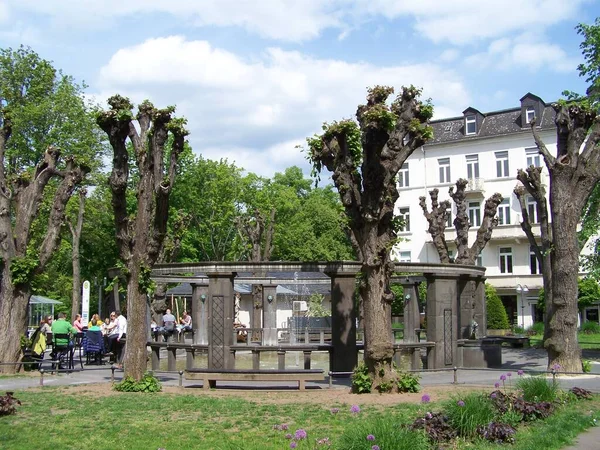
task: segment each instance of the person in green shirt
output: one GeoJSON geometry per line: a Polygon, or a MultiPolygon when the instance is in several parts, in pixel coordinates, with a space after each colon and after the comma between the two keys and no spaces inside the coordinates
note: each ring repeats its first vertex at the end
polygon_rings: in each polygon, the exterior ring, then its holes
{"type": "Polygon", "coordinates": [[[55,334],[75,334],[78,332],[76,328],[71,325],[66,319],[65,313],[61,312],[58,315],[58,320],[54,321],[51,326],[51,330],[53,334],[54,338],[54,344],[57,346],[68,346],[70,341],[71,340],[63,338],[57,339],[55,334]]]}

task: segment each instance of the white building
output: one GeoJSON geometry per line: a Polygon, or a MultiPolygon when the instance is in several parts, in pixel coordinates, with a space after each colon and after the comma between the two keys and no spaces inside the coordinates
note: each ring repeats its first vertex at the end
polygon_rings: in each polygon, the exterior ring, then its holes
{"type": "MultiPolygon", "coordinates": [[[[427,230],[428,226],[419,203],[419,196],[426,196],[429,209],[431,205],[429,194],[430,189],[439,188],[439,201],[450,199],[448,189],[460,178],[468,179],[467,200],[472,227],[469,232],[471,244],[474,239],[482,217],[485,200],[497,191],[505,198],[498,210],[499,225],[494,229],[491,239],[479,257],[478,264],[486,267],[487,282],[495,286],[506,308],[511,323],[527,327],[535,321],[542,321],[542,314],[536,308],[539,289],[543,286],[540,267],[520,226],[521,209],[513,190],[517,184],[516,175],[518,169],[524,169],[531,164],[544,167],[543,176],[547,187],[549,181],[543,159],[535,145],[529,123],[535,117],[540,134],[552,154],[556,149],[555,111],[538,97],[528,92],[520,101],[520,107],[486,113],[482,113],[471,107],[463,111],[463,116],[433,121],[434,137],[428,144],[415,151],[406,162],[399,175],[400,196],[396,206],[396,213],[405,217],[406,229],[400,234],[405,240],[394,248],[393,256],[397,261],[440,262],[427,230]]],[[[456,253],[453,209],[445,234],[451,253],[456,253]]],[[[530,217],[535,218],[535,204],[531,198],[530,217]]],[[[539,226],[534,226],[534,233],[539,234],[539,226]]]]}

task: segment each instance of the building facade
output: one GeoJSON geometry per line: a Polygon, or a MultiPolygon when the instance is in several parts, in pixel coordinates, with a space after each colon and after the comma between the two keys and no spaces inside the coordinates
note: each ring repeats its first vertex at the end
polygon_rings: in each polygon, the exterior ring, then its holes
{"type": "MultiPolygon", "coordinates": [[[[516,178],[517,171],[531,165],[544,167],[542,174],[544,183],[548,187],[549,180],[543,159],[534,143],[530,123],[535,118],[540,135],[551,153],[556,151],[555,111],[535,94],[527,93],[520,101],[520,105],[514,108],[486,113],[469,106],[460,117],[431,121],[435,136],[428,144],[415,151],[406,161],[398,176],[400,195],[395,212],[404,218],[405,225],[400,235],[403,239],[393,250],[393,256],[397,261],[440,262],[428,231],[428,224],[419,205],[419,197],[425,196],[430,209],[429,191],[435,188],[439,189],[439,200],[450,200],[452,209],[445,233],[451,255],[456,254],[454,220],[456,210],[447,190],[460,178],[468,179],[467,198],[471,227],[469,231],[470,245],[473,242],[482,219],[485,200],[498,191],[504,198],[497,212],[499,223],[486,247],[478,257],[477,264],[486,267],[487,282],[496,288],[506,308],[510,323],[528,328],[534,322],[543,320],[541,311],[536,308],[539,291],[543,285],[540,266],[521,227],[521,207],[513,191],[518,182],[516,178]]],[[[528,213],[533,222],[537,221],[536,206],[532,197],[528,199],[528,213]]],[[[534,233],[539,234],[539,225],[533,225],[534,233]]]]}

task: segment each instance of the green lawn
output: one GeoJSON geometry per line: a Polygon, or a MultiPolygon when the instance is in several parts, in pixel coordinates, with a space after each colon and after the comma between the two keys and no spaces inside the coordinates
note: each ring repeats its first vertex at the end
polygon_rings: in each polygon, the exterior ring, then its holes
{"type": "MultiPolygon", "coordinates": [[[[600,334],[588,334],[579,332],[578,335],[578,339],[581,349],[587,349],[600,350],[600,334]]],[[[530,337],[530,341],[532,346],[536,346],[543,347],[543,335],[537,334],[530,337]]]]}
{"type": "MultiPolygon", "coordinates": [[[[284,435],[303,428],[308,434],[308,440],[300,442],[299,449],[328,448],[315,444],[317,439],[328,437],[332,444],[331,449],[338,449],[342,434],[358,432],[365,435],[364,445],[351,447],[369,449],[371,445],[366,440],[366,435],[389,418],[396,425],[411,423],[420,414],[438,409],[436,402],[425,405],[403,404],[392,406],[362,406],[358,414],[350,413],[350,405],[290,403],[282,404],[260,404],[233,397],[219,397],[204,395],[164,393],[148,394],[114,393],[110,395],[70,388],[45,388],[41,390],[16,392],[15,396],[23,402],[15,415],[0,417],[0,448],[14,449],[72,449],[91,448],[155,450],[159,448],[172,449],[288,449],[290,441],[284,435]],[[275,430],[274,425],[286,423],[289,427],[288,431],[275,430]],[[331,407],[339,407],[339,413],[332,414],[331,407]]],[[[507,448],[514,450],[539,449],[558,449],[573,442],[575,436],[592,424],[593,416],[599,419],[600,399],[574,403],[562,408],[546,422],[537,422],[519,430],[516,445],[503,447],[482,442],[468,444],[459,440],[454,448],[486,449],[507,448]]],[[[381,450],[396,450],[405,448],[402,443],[384,446],[381,450]]]]}

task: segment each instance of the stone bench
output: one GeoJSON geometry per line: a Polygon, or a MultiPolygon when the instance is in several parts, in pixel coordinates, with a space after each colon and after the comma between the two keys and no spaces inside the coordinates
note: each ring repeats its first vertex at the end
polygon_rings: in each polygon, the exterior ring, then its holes
{"type": "Polygon", "coordinates": [[[297,381],[299,390],[305,390],[305,381],[324,381],[324,371],[319,369],[303,370],[263,370],[211,369],[188,369],[186,372],[186,379],[193,380],[203,380],[203,389],[215,388],[218,381],[297,381]]]}

